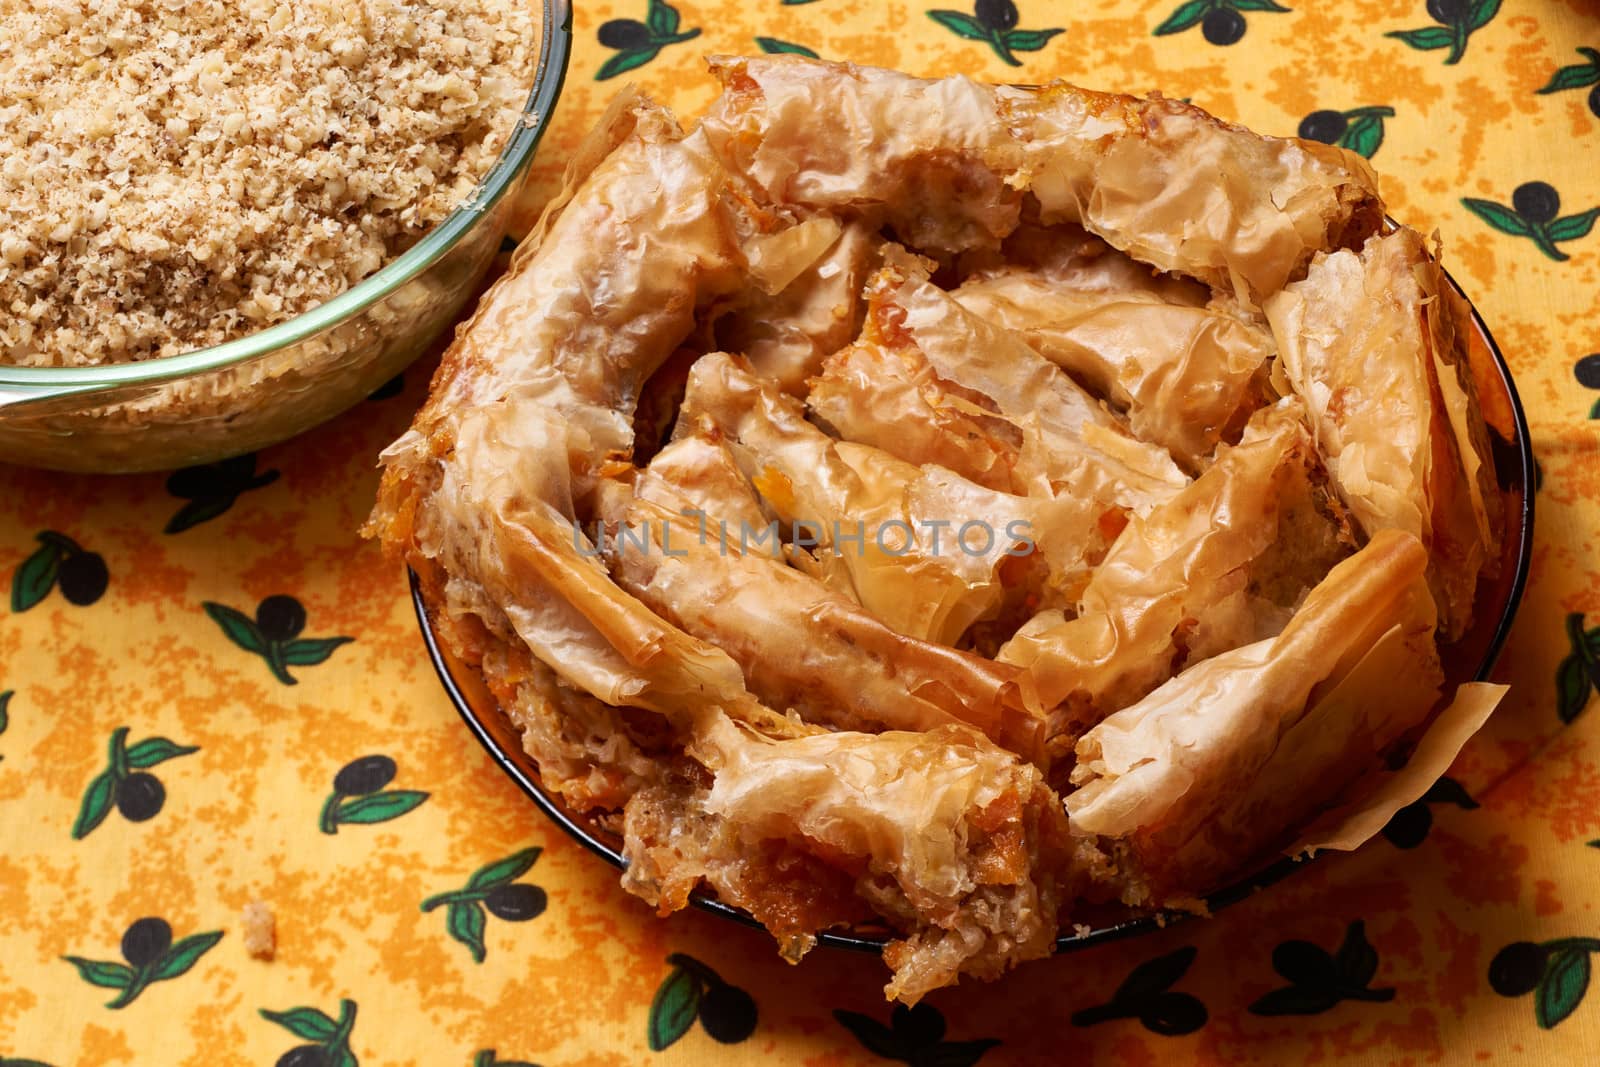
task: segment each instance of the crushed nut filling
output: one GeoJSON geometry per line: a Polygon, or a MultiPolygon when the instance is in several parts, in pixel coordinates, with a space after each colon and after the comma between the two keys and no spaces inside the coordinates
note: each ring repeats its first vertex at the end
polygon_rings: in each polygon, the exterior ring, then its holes
{"type": "Polygon", "coordinates": [[[537,5],[493,0],[0,0],[0,364],[78,366],[162,357],[221,343],[293,317],[344,291],[410,246],[465,198],[490,167],[518,120],[538,58],[537,5]]]}

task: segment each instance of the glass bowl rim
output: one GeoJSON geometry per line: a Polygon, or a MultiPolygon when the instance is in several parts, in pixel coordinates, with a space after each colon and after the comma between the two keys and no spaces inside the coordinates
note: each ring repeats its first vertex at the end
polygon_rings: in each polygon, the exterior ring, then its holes
{"type": "MultiPolygon", "coordinates": [[[[1515,464],[1513,473],[1523,493],[1516,515],[1506,515],[1506,537],[1517,536],[1515,567],[1506,587],[1506,598],[1470,680],[1486,682],[1507,639],[1523,597],[1532,558],[1536,472],[1529,423],[1507,361],[1477,309],[1454,277],[1441,267],[1445,280],[1469,306],[1472,324],[1485,345],[1509,402],[1515,464]]],[[[617,870],[627,867],[624,858],[545,788],[535,773],[530,777],[494,735],[453,675],[452,660],[434,631],[418,575],[409,567],[407,573],[413,608],[428,656],[450,701],[475,738],[499,768],[562,831],[617,870]]],[[[1153,932],[1179,922],[1195,918],[1195,913],[1168,909],[1131,915],[1079,933],[1061,933],[1054,940],[1054,953],[1059,954],[1153,932]]],[[[1203,897],[1208,913],[1213,913],[1280,881],[1326,854],[1320,851],[1309,858],[1283,856],[1203,897]]],[[[891,937],[827,930],[815,935],[818,945],[879,954],[891,937]]],[[[690,895],[690,903],[701,910],[758,930],[766,929],[755,918],[700,888],[690,895]]]]}
{"type": "Polygon", "coordinates": [[[359,315],[422,274],[449,253],[507,193],[527,170],[553,113],[568,70],[572,40],[571,0],[541,0],[540,50],[533,84],[510,137],[490,168],[468,196],[409,249],[366,278],[328,300],[285,321],[226,342],[180,354],[140,361],[82,367],[28,367],[0,364],[0,407],[78,394],[99,392],[120,386],[155,383],[233,367],[263,355],[288,348],[359,315]]]}

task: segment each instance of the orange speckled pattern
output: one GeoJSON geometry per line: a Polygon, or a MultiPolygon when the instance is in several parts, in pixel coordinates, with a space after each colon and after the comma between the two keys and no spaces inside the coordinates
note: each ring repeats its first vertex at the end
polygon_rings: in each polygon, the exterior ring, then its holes
{"type": "Polygon", "coordinates": [[[790,47],[913,71],[1165,93],[1270,134],[1310,131],[1371,153],[1394,217],[1442,237],[1448,264],[1503,346],[1527,406],[1542,474],[1531,581],[1498,673],[1513,693],[1439,786],[1357,854],[1330,856],[1213,918],[1024,966],[1000,982],[941,990],[914,1012],[890,1012],[876,960],[829,949],[788,967],[765,935],[692,910],[663,920],[619,888],[616,873],[545,821],[462,727],[426,660],[402,576],[356,533],[374,498],[377,451],[406,427],[427,386],[426,363],[335,422],[253,457],[172,476],[75,477],[0,466],[0,1065],[162,1067],[267,1064],[593,1067],[642,1064],[1478,1064],[1594,1062],[1600,1029],[1600,793],[1600,553],[1600,35],[1600,7],[1585,0],[1097,0],[908,4],[895,0],[597,0],[579,5],[568,85],[538,158],[529,219],[611,93],[629,79],[690,117],[715,93],[702,55],[790,47]],[[276,916],[275,959],[249,955],[240,911],[258,899],[276,916]]]}

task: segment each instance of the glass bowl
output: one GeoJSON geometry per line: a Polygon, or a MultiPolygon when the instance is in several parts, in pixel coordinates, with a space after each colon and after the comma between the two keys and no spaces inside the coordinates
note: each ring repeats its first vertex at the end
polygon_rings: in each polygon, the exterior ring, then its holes
{"type": "Polygon", "coordinates": [[[0,367],[0,461],[88,473],[161,470],[214,461],[282,441],[345,410],[397,374],[455,321],[493,260],[564,81],[571,47],[571,0],[542,0],[541,40],[536,77],[525,108],[503,151],[471,195],[413,247],[340,295],[288,321],[226,343],[180,355],[120,365],[65,368],[0,367]]]}
{"type": "MultiPolygon", "coordinates": [[[[1535,477],[1534,458],[1526,419],[1507,364],[1475,307],[1468,341],[1471,366],[1489,431],[1506,523],[1497,573],[1479,581],[1475,625],[1458,641],[1440,650],[1447,686],[1486,680],[1506,639],[1521,599],[1531,558],[1535,477]]],[[[591,851],[619,869],[625,866],[620,837],[544,788],[536,762],[524,751],[519,734],[475,670],[458,660],[434,633],[429,606],[414,572],[410,575],[413,604],[428,654],[451,701],[467,726],[503,771],[549,819],[591,851]]],[[[1057,953],[1149,932],[1193,916],[1187,912],[1137,913],[1119,906],[1075,913],[1075,931],[1057,936],[1057,953]]],[[[1254,873],[1205,896],[1211,912],[1242,899],[1310,863],[1279,854],[1242,866],[1254,873]]],[[[894,935],[885,926],[862,925],[820,933],[819,944],[878,953],[894,935]]],[[[690,898],[701,909],[759,928],[755,919],[704,891],[690,898]]],[[[1460,286],[1447,274],[1447,281],[1461,294],[1460,286]]]]}

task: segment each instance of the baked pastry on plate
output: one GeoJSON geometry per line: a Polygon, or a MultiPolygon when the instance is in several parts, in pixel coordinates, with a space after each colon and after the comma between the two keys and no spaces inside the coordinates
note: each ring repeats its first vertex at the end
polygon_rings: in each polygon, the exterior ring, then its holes
{"type": "Polygon", "coordinates": [[[1503,517],[1465,345],[1466,313],[1419,234],[1386,226],[1374,174],[1360,157],[1320,144],[1261,136],[1167,99],[940,79],[785,57],[711,60],[725,92],[691,130],[630,89],[618,96],[570,167],[565,188],[458,335],[411,430],[389,447],[371,532],[412,568],[450,651],[480,671],[554,792],[621,831],[628,889],[670,912],[703,887],[762,922],[794,960],[825,930],[872,919],[892,927],[890,995],[909,1002],[965,973],[988,977],[1046,952],[1085,903],[1180,906],[1281,849],[1354,842],[1424,790],[1502,691],[1482,684],[1445,692],[1438,650],[1472,626],[1477,579],[1500,560],[1503,517]],[[1386,768],[1442,723],[1453,740],[1395,778],[1386,768]]]}

